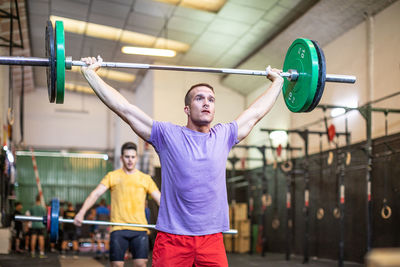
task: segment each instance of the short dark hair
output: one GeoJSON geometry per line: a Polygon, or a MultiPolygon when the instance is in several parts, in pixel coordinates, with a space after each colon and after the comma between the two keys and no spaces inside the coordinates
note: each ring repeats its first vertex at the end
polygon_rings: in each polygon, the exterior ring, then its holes
{"type": "Polygon", "coordinates": [[[184,99],[185,105],[186,106],[190,105],[191,100],[189,94],[190,96],[190,93],[194,88],[204,86],[204,87],[208,87],[214,94],[214,88],[210,85],[206,83],[199,83],[197,84],[196,84],[190,87],[190,88],[187,92],[184,99]]]}
{"type": "Polygon", "coordinates": [[[106,204],[106,200],[103,198],[101,199],[99,204],[105,206],[106,204]]]}
{"type": "Polygon", "coordinates": [[[18,205],[22,205],[22,203],[18,201],[17,202],[16,201],[14,205],[15,205],[16,208],[18,205]]]}
{"type": "Polygon", "coordinates": [[[37,195],[36,198],[36,202],[42,201],[41,200],[41,199],[40,195],[37,195]]]}
{"type": "Polygon", "coordinates": [[[136,151],[137,151],[137,145],[135,143],[131,142],[127,142],[123,144],[121,148],[121,155],[123,155],[125,150],[132,150],[132,149],[136,151]]]}

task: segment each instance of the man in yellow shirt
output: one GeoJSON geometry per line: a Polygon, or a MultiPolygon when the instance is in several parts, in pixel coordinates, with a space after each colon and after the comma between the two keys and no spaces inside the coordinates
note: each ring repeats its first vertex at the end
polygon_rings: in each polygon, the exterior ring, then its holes
{"type": "MultiPolygon", "coordinates": [[[[85,214],[95,203],[99,197],[109,189],[111,192],[111,214],[110,218],[111,222],[143,224],[147,224],[145,213],[145,206],[146,194],[150,194],[153,199],[160,205],[160,192],[152,179],[149,175],[143,173],[136,169],[137,157],[137,149],[135,143],[127,142],[121,147],[121,159],[123,166],[122,168],[108,173],[99,184],[91,193],[85,201],[81,209],[75,217],[74,220],[75,225],[81,226],[85,214]]],[[[111,231],[110,242],[110,256],[111,266],[116,267],[123,266],[125,251],[129,248],[132,254],[134,267],[147,266],[148,250],[148,237],[146,228],[118,226],[113,226],[111,231]]]]}

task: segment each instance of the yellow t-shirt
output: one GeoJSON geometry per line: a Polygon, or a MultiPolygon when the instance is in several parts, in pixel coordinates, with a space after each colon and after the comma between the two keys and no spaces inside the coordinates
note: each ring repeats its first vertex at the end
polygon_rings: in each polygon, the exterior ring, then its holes
{"type": "MultiPolygon", "coordinates": [[[[137,170],[132,174],[126,174],[123,169],[118,169],[107,174],[101,182],[104,185],[111,191],[111,212],[110,221],[113,222],[127,223],[142,224],[148,224],[145,215],[145,205],[146,193],[150,194],[158,189],[151,176],[143,173],[137,170]]],[[[147,228],[122,226],[113,226],[111,231],[120,230],[127,230],[146,231],[147,228]]]]}

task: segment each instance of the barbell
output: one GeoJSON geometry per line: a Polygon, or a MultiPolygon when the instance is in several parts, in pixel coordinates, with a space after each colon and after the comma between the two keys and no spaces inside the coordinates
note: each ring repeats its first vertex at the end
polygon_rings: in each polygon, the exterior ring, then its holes
{"type": "MultiPolygon", "coordinates": [[[[298,38],[292,43],[287,52],[283,66],[283,71],[280,75],[285,78],[284,84],[282,89],[285,102],[289,110],[293,112],[310,112],[317,106],[322,96],[324,90],[325,82],[350,83],[355,83],[357,77],[346,75],[326,74],[326,64],[324,54],[319,44],[315,41],[303,38],[298,38]]],[[[0,57],[0,65],[13,65],[42,66],[47,67],[48,98],[51,103],[55,102],[61,104],[64,102],[65,87],[65,70],[70,69],[74,66],[86,66],[86,62],[72,60],[72,57],[65,57],[65,39],[63,21],[55,21],[55,31],[53,28],[52,21],[48,21],[46,27],[46,41],[45,45],[47,58],[27,57],[0,57]]],[[[268,70],[255,70],[220,68],[212,68],[185,66],[155,65],[134,63],[112,62],[102,62],[101,66],[109,68],[121,68],[140,69],[161,70],[231,74],[262,76],[268,76],[268,70]]]]}
{"type": "MultiPolygon", "coordinates": [[[[18,221],[25,221],[42,222],[46,227],[47,231],[50,235],[51,242],[55,242],[58,240],[59,226],[60,223],[74,223],[74,219],[65,219],[59,216],[59,212],[60,204],[58,199],[54,198],[51,202],[51,205],[48,207],[46,216],[40,217],[42,216],[33,216],[17,215],[13,218],[18,221]]],[[[87,220],[83,220],[81,224],[95,225],[118,226],[140,227],[150,229],[155,229],[155,225],[150,224],[148,225],[129,223],[122,223],[105,221],[87,220]]],[[[224,234],[236,234],[239,232],[235,229],[231,229],[229,230],[222,233],[224,234]]]]}

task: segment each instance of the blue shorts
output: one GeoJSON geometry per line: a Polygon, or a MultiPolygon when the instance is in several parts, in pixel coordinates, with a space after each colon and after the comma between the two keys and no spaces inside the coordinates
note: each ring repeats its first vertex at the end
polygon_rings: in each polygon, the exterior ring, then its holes
{"type": "Polygon", "coordinates": [[[149,245],[148,240],[148,236],[146,231],[121,230],[117,230],[112,232],[110,236],[110,261],[124,261],[124,256],[127,249],[129,248],[133,259],[148,259],[148,251],[149,245]]]}

